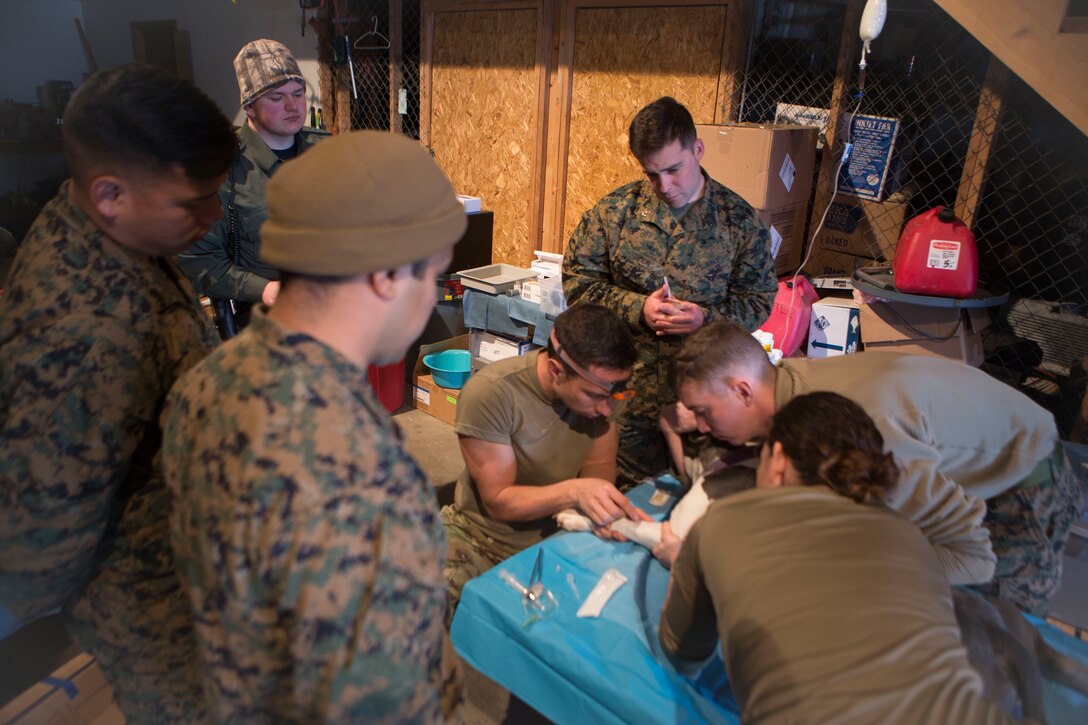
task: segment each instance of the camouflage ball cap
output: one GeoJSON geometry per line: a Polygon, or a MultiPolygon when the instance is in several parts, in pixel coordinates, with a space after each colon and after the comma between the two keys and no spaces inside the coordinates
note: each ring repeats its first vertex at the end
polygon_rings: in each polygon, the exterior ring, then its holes
{"type": "Polygon", "coordinates": [[[261,259],[282,270],[301,274],[346,277],[396,268],[425,258],[455,244],[463,235],[467,225],[462,205],[457,201],[452,185],[426,150],[416,141],[389,132],[359,131],[336,135],[321,142],[301,156],[282,165],[266,187],[267,220],[260,226],[261,259]]]}
{"type": "Polygon", "coordinates": [[[272,89],[288,81],[297,81],[305,87],[305,82],[298,65],[288,48],[277,41],[266,39],[261,39],[250,42],[242,48],[233,61],[239,87],[241,104],[244,108],[272,89]]]}

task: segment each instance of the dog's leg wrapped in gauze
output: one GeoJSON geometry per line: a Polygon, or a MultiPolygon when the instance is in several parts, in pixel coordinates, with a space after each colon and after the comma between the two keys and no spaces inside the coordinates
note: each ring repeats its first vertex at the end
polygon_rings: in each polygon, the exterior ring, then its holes
{"type": "MultiPolygon", "coordinates": [[[[685,538],[696,521],[703,516],[710,502],[709,498],[704,489],[704,477],[700,475],[694,478],[692,487],[674,508],[670,518],[670,525],[673,533],[681,539],[685,538]]],[[[611,531],[621,534],[627,539],[652,550],[661,540],[661,522],[636,522],[626,518],[621,518],[608,526],[611,531]]],[[[556,514],[557,522],[562,529],[570,531],[590,531],[594,528],[591,520],[573,509],[567,509],[556,514]]]]}

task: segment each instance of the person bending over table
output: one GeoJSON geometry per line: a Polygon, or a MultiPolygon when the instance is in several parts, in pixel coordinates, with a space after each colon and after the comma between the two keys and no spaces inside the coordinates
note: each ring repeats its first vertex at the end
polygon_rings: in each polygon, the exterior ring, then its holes
{"type": "Polygon", "coordinates": [[[901,467],[900,482],[887,504],[915,523],[929,539],[951,584],[984,585],[981,589],[1038,616],[1044,616],[1060,582],[1063,550],[1078,512],[1081,489],[1065,455],[1053,416],[1015,389],[966,364],[936,357],[869,352],[824,359],[787,359],[774,368],[761,345],[741,326],[720,322],[703,327],[685,340],[673,361],[672,382],[681,401],[694,413],[700,431],[737,446],[765,435],[777,410],[794,397],[814,391],[837,392],[855,401],[873,417],[887,447],[901,467]]]}
{"type": "Polygon", "coordinates": [[[464,583],[557,530],[552,515],[574,506],[601,528],[624,516],[637,521],[650,519],[615,487],[618,437],[614,416],[634,392],[628,385],[636,353],[627,325],[608,309],[594,304],[575,305],[557,318],[546,349],[493,363],[469,379],[459,398],[456,430],[466,466],[455,486],[455,502],[440,512],[448,534],[449,554],[445,568],[450,600],[450,622],[464,583]]]}
{"type": "Polygon", "coordinates": [[[858,405],[836,393],[822,392],[796,397],[777,414],[762,449],[756,488],[714,502],[683,543],[666,531],[654,554],[673,569],[660,624],[660,640],[667,653],[683,660],[702,660],[712,654],[720,636],[727,670],[744,722],[961,723],[1009,722],[1001,708],[984,700],[982,681],[971,667],[957,627],[951,591],[935,553],[917,527],[881,503],[896,484],[898,471],[871,419],[858,405]]]}

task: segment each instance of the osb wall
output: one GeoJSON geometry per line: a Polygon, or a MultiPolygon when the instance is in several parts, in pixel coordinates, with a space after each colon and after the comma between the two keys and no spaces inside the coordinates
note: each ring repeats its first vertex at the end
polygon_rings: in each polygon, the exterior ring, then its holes
{"type": "Polygon", "coordinates": [[[690,110],[696,123],[713,123],[726,27],[726,8],[722,6],[695,7],[653,7],[579,10],[576,17],[574,57],[562,237],[556,241],[561,251],[582,214],[610,190],[640,177],[642,172],[628,150],[627,127],[639,108],[663,95],[673,96],[690,110]]]}
{"type": "Polygon", "coordinates": [[[431,124],[431,143],[437,161],[453,182],[458,192],[481,198],[483,207],[495,211],[492,261],[527,267],[532,259],[533,242],[529,237],[533,161],[537,116],[537,84],[536,59],[538,34],[536,9],[509,10],[442,12],[435,13],[432,69],[431,124]]]}

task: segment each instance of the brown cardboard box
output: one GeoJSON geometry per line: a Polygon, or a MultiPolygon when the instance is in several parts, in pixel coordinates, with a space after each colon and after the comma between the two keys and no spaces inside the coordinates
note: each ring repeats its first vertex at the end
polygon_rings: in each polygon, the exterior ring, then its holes
{"type": "Polygon", "coordinates": [[[850,277],[855,270],[864,267],[874,265],[873,257],[865,256],[859,256],[831,251],[826,249],[813,248],[805,265],[804,270],[814,277],[824,276],[843,277],[850,277]]]}
{"type": "Polygon", "coordinates": [[[124,719],[113,700],[113,694],[96,660],[87,653],[80,653],[52,673],[51,680],[44,680],[30,687],[0,709],[0,723],[48,723],[56,725],[97,722],[122,723],[124,719]],[[67,687],[62,687],[57,684],[62,683],[67,687]]]}
{"type": "Polygon", "coordinates": [[[706,148],[701,164],[710,176],[732,190],[757,209],[775,209],[808,201],[812,190],[817,128],[784,124],[745,124],[696,125],[697,133],[706,148]]]}
{"type": "Polygon", "coordinates": [[[416,408],[452,425],[455,423],[457,400],[460,394],[460,390],[444,388],[437,385],[423,362],[425,355],[450,349],[469,349],[469,335],[464,335],[431,344],[421,345],[412,373],[413,389],[413,396],[416,408]]]}
{"type": "Polygon", "coordinates": [[[430,374],[420,376],[415,380],[413,392],[416,408],[452,425],[456,422],[457,403],[461,390],[444,388],[437,385],[430,374]]]}
{"type": "Polygon", "coordinates": [[[807,215],[808,203],[804,201],[793,205],[768,210],[756,209],[757,214],[771,229],[772,246],[776,237],[780,238],[779,247],[775,256],[776,274],[781,275],[795,272],[801,260],[801,254],[804,244],[804,232],[807,215]]]}
{"type": "Polygon", "coordinates": [[[872,260],[890,261],[894,253],[904,222],[907,206],[906,202],[875,202],[838,195],[829,206],[825,221],[815,240],[816,250],[827,250],[837,253],[865,257],[872,260]]]}
{"type": "Polygon", "coordinates": [[[990,324],[988,312],[981,308],[928,307],[897,302],[876,302],[861,305],[861,337],[867,351],[888,351],[946,357],[960,360],[977,367],[982,363],[984,357],[980,332],[990,324]]]}

